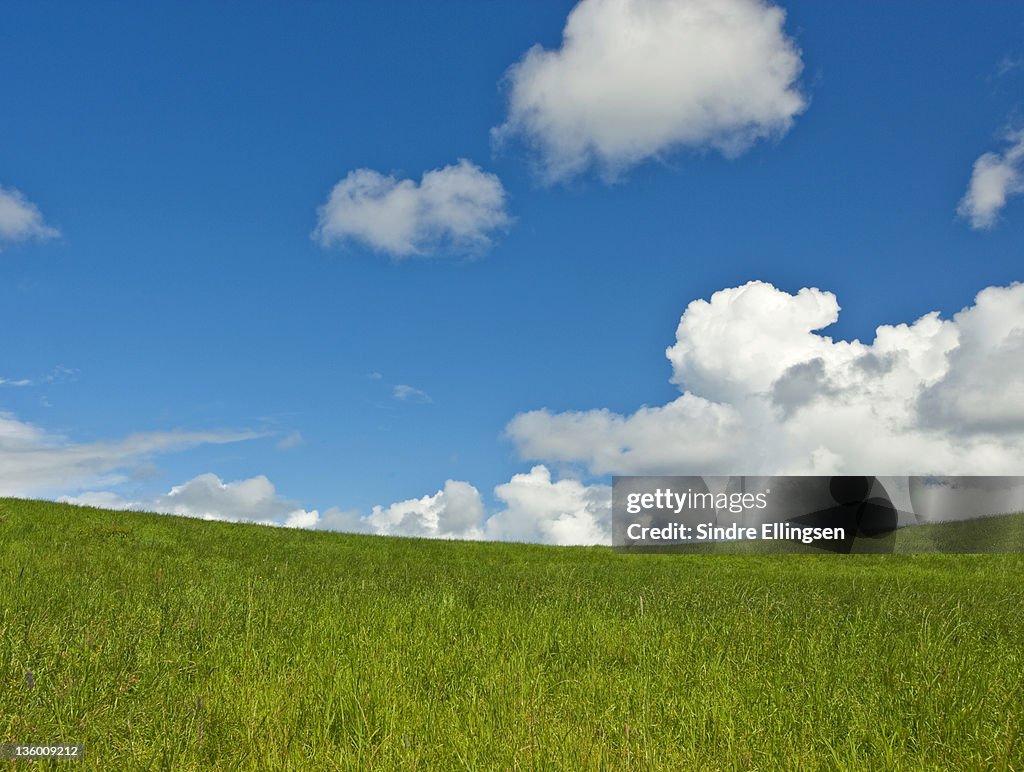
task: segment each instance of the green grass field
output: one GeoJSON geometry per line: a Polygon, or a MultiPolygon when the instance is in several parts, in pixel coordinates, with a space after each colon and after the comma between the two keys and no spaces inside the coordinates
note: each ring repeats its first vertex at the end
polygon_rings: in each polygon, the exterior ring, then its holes
{"type": "Polygon", "coordinates": [[[275,529],[0,498],[0,742],[85,742],[87,760],[62,766],[75,769],[911,769],[1024,769],[1024,557],[1013,555],[619,555],[608,549],[423,541],[275,529]]]}

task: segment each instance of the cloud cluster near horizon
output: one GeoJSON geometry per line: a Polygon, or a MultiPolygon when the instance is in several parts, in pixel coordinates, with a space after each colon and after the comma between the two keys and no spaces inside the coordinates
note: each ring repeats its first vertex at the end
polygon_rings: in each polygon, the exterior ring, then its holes
{"type": "Polygon", "coordinates": [[[472,254],[490,245],[494,234],[508,226],[511,220],[506,210],[506,192],[497,176],[486,172],[467,160],[461,158],[456,164],[425,172],[418,183],[411,179],[398,179],[370,169],[356,169],[335,185],[327,201],[318,209],[318,224],[313,237],[324,247],[356,242],[397,259],[433,254],[443,247],[450,252],[472,254]]]}
{"type": "Polygon", "coordinates": [[[501,506],[489,516],[479,490],[468,482],[448,480],[443,488],[432,495],[374,507],[368,515],[329,509],[317,524],[317,528],[387,535],[461,539],[529,542],[559,545],[602,544],[609,542],[611,530],[611,488],[605,485],[587,485],[576,479],[554,479],[546,465],[536,465],[527,472],[513,475],[510,480],[494,487],[494,496],[501,506]]]}
{"type": "Polygon", "coordinates": [[[840,308],[833,293],[807,287],[792,295],[764,282],[751,282],[690,303],[679,322],[675,343],[665,351],[681,396],[666,405],[640,408],[628,416],[603,409],[552,413],[543,409],[518,414],[506,429],[523,459],[581,466],[590,474],[1014,474],[1024,467],[1024,284],[985,288],[972,305],[945,321],[932,312],[909,324],[879,326],[873,343],[837,341],[817,332],[837,321],[840,308]]]}
{"type": "Polygon", "coordinates": [[[548,183],[569,178],[593,166],[610,178],[645,160],[684,148],[718,150],[729,158],[738,155],[759,139],[783,136],[807,104],[796,83],[803,67],[799,50],[784,31],[785,11],[763,0],[582,0],[568,16],[560,48],[551,51],[535,45],[506,73],[509,96],[507,121],[492,131],[496,142],[519,136],[537,152],[541,175],[548,183]]]}
{"type": "Polygon", "coordinates": [[[0,186],[0,242],[16,242],[34,239],[44,240],[60,236],[59,231],[46,223],[40,210],[17,189],[0,186]]]}
{"type": "Polygon", "coordinates": [[[469,540],[525,541],[562,545],[607,543],[610,539],[611,489],[604,485],[587,485],[572,479],[553,480],[547,467],[538,465],[495,488],[495,496],[504,506],[489,517],[479,490],[466,481],[449,480],[434,494],[373,507],[369,514],[335,508],[324,511],[306,510],[279,495],[265,475],[226,483],[211,472],[196,477],[153,498],[129,499],[109,491],[92,491],[60,498],[64,502],[84,506],[153,512],[212,520],[382,535],[469,540]]]}
{"type": "Polygon", "coordinates": [[[1000,213],[1010,197],[1024,192],[1024,130],[1009,134],[1009,146],[1001,153],[986,152],[975,161],[967,191],[959,203],[957,211],[958,215],[968,220],[972,228],[978,230],[988,230],[994,226],[1000,213]]]}
{"type": "Polygon", "coordinates": [[[180,485],[172,487],[168,493],[149,498],[129,500],[113,492],[103,491],[88,492],[73,496],[63,496],[60,501],[79,505],[111,509],[126,509],[214,520],[305,528],[313,527],[319,518],[316,511],[307,511],[278,495],[274,486],[269,479],[262,475],[233,482],[225,482],[211,472],[198,476],[180,485]]]}

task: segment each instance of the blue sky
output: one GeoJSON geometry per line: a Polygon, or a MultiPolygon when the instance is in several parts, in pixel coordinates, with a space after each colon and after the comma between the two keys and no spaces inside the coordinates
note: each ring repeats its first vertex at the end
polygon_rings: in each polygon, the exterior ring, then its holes
{"type": "MultiPolygon", "coordinates": [[[[58,470],[45,485],[18,480],[17,463],[6,470],[8,492],[56,497],[103,491],[125,502],[150,502],[202,474],[227,482],[267,476],[280,496],[305,510],[370,512],[371,507],[433,495],[450,479],[474,485],[488,514],[508,505],[493,489],[543,462],[553,477],[599,487],[620,467],[507,428],[517,415],[544,409],[549,417],[600,409],[621,416],[668,403],[689,388],[716,404],[724,399],[696,365],[669,362],[664,354],[689,303],[758,279],[788,298],[804,287],[835,293],[843,312],[823,334],[870,344],[879,325],[909,324],[933,310],[948,321],[986,287],[1007,287],[1021,278],[1024,208],[1010,177],[992,222],[980,225],[958,209],[984,153],[1013,173],[1017,135],[1024,122],[1024,9],[1016,3],[878,4],[786,2],[783,32],[772,41],[798,56],[799,74],[783,86],[804,101],[786,125],[723,155],[716,134],[666,144],[610,170],[598,160],[556,179],[528,128],[497,141],[493,129],[511,120],[516,83],[505,74],[534,44],[558,52],[572,2],[161,4],[11,2],[0,13],[0,59],[6,94],[0,120],[0,183],[60,234],[12,235],[0,243],[0,402],[12,435],[30,426],[42,448],[102,448],[139,432],[193,435],[173,452],[141,450],[93,475],[58,470]],[[317,239],[318,212],[336,185],[357,169],[414,182],[463,158],[501,188],[503,221],[470,244],[443,238],[412,257],[390,254],[363,238],[317,239]]],[[[1021,324],[1012,298],[996,332],[979,333],[1012,342],[1021,324]]],[[[1001,470],[1022,459],[1020,436],[999,436],[1001,470]]],[[[950,397],[934,410],[953,434],[983,419],[951,418],[950,397]]],[[[1003,368],[991,394],[1013,401],[1021,383],[1003,368]]],[[[673,83],[704,77],[682,65],[664,73],[673,83]]],[[[773,6],[729,0],[756,15],[773,6]]],[[[589,0],[595,19],[614,4],[589,0]]],[[[36,448],[9,440],[8,456],[36,448]]]]}

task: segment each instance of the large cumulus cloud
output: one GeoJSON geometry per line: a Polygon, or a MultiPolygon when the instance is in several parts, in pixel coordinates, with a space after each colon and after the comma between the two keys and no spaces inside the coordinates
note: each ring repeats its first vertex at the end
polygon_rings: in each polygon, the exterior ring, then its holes
{"type": "Polygon", "coordinates": [[[932,312],[910,323],[879,326],[871,343],[836,341],[819,331],[836,321],[841,307],[833,293],[808,287],[792,295],[764,282],[751,282],[690,303],[680,319],[674,344],[665,351],[682,395],[665,406],[643,407],[626,416],[603,409],[556,413],[541,409],[519,414],[506,428],[524,458],[583,465],[591,474],[829,474],[837,473],[906,474],[1015,474],[1024,466],[1024,284],[987,288],[978,294],[974,303],[947,320],[932,312]]]}

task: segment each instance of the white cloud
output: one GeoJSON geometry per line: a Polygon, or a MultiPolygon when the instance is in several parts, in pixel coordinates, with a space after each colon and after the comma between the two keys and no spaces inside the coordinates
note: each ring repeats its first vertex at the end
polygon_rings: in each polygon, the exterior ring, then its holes
{"type": "Polygon", "coordinates": [[[393,387],[393,397],[397,400],[424,404],[431,403],[432,399],[426,392],[411,386],[404,384],[400,384],[393,387]]]}
{"type": "Polygon", "coordinates": [[[560,49],[550,51],[534,45],[508,72],[509,108],[506,123],[492,131],[497,142],[518,134],[537,150],[547,182],[568,178],[595,164],[608,177],[642,161],[681,148],[713,148],[733,158],[759,139],[784,135],[807,104],[795,83],[803,67],[799,51],[784,31],[785,11],[763,0],[582,0],[568,16],[560,49]]]}
{"type": "Polygon", "coordinates": [[[58,500],[62,502],[82,506],[115,510],[132,509],[133,505],[119,494],[108,491],[87,491],[75,496],[62,496],[58,500]]]}
{"type": "Polygon", "coordinates": [[[263,475],[232,482],[225,482],[215,475],[208,473],[196,477],[179,486],[175,486],[166,494],[143,504],[145,508],[169,514],[266,522],[287,518],[298,509],[276,495],[275,486],[263,475]]]}
{"type": "Polygon", "coordinates": [[[30,201],[17,189],[0,187],[0,240],[11,241],[21,241],[33,238],[46,239],[58,236],[60,232],[47,224],[37,206],[30,201]]]}
{"type": "Polygon", "coordinates": [[[442,489],[433,494],[389,504],[374,506],[367,516],[356,511],[331,508],[322,515],[316,525],[319,529],[384,535],[477,540],[483,538],[483,524],[486,514],[482,497],[475,487],[464,481],[448,480],[442,489]]]}
{"type": "Polygon", "coordinates": [[[543,465],[533,466],[529,473],[514,475],[510,482],[495,487],[495,494],[506,505],[505,509],[492,516],[486,523],[486,535],[488,539],[532,542],[565,545],[610,543],[611,523],[611,488],[603,485],[587,486],[576,480],[568,479],[552,481],[550,471],[543,465]]]}
{"type": "Polygon", "coordinates": [[[177,451],[204,444],[221,444],[256,438],[259,434],[247,431],[163,432],[140,433],[117,439],[83,443],[76,443],[29,423],[21,421],[11,414],[0,412],[0,495],[24,497],[46,495],[124,479],[125,472],[138,467],[153,455],[177,451]]]}
{"type": "Polygon", "coordinates": [[[1002,155],[990,152],[982,155],[975,161],[967,191],[959,203],[957,211],[958,215],[969,220],[971,227],[975,229],[991,229],[995,224],[998,216],[1010,197],[1024,191],[1024,130],[1009,135],[1010,145],[1002,155]]]}
{"type": "Polygon", "coordinates": [[[518,414],[508,425],[507,433],[515,442],[521,457],[556,463],[585,463],[592,474],[667,474],[679,469],[705,469],[711,461],[728,459],[743,436],[740,416],[729,405],[719,405],[689,393],[660,408],[643,406],[629,417],[604,409],[551,413],[545,409],[518,414]]]}
{"type": "Polygon", "coordinates": [[[225,482],[211,472],[197,476],[181,485],[173,487],[168,493],[148,499],[128,500],[112,492],[88,492],[75,496],[66,496],[60,499],[68,503],[114,509],[126,509],[233,522],[245,522],[301,528],[312,528],[318,523],[319,515],[315,510],[307,511],[277,495],[274,485],[264,475],[232,482],[225,482]]]}
{"type": "Polygon", "coordinates": [[[447,480],[443,489],[433,495],[397,502],[387,506],[375,506],[369,515],[358,520],[359,530],[380,534],[445,538],[476,539],[482,538],[481,526],[485,512],[484,505],[478,490],[467,482],[447,480]]]}
{"type": "Polygon", "coordinates": [[[602,410],[562,413],[537,410],[515,416],[506,429],[524,458],[584,465],[592,474],[1016,474],[1024,465],[1024,284],[980,291],[974,304],[945,321],[932,312],[909,324],[878,327],[873,343],[835,341],[817,331],[837,320],[840,308],[833,293],[807,288],[793,296],[763,282],[752,282],[691,303],[679,321],[675,343],[666,352],[683,395],[664,406],[644,407],[627,416],[602,410]]]}
{"type": "Polygon", "coordinates": [[[425,172],[419,183],[409,179],[399,179],[365,168],[352,171],[334,187],[327,201],[318,209],[318,225],[313,237],[323,246],[356,242],[397,258],[430,254],[443,249],[459,253],[477,252],[489,246],[494,233],[507,227],[511,221],[506,211],[506,192],[497,176],[483,171],[467,160],[461,158],[456,164],[425,172]]]}

